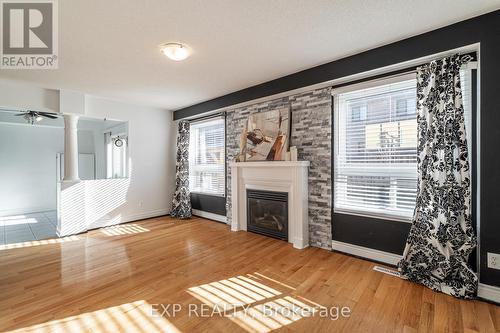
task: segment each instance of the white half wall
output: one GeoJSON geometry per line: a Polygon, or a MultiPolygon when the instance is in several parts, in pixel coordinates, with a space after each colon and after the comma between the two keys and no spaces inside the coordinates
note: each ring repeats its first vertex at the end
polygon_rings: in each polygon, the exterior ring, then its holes
{"type": "Polygon", "coordinates": [[[85,116],[89,117],[113,119],[128,121],[129,129],[129,179],[107,179],[66,184],[61,184],[60,200],[61,220],[59,224],[59,231],[61,236],[77,233],[89,229],[165,214],[169,211],[175,183],[175,129],[171,113],[161,109],[132,105],[87,95],[85,103],[86,110],[85,116]]]}

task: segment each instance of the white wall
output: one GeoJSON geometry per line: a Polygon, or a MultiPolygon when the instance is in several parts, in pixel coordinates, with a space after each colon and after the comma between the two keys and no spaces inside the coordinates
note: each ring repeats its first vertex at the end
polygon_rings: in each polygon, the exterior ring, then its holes
{"type": "Polygon", "coordinates": [[[78,150],[79,154],[94,154],[95,152],[95,141],[94,143],[95,136],[94,131],[86,130],[78,130],[78,150]]]}
{"type": "Polygon", "coordinates": [[[27,110],[33,110],[46,111],[59,112],[59,91],[51,89],[43,89],[43,88],[25,83],[0,79],[0,108],[13,108],[27,110]]]}
{"type": "MultiPolygon", "coordinates": [[[[0,128],[0,215],[19,214],[56,208],[56,153],[63,151],[63,128],[58,128],[7,124],[1,123],[0,128]]],[[[0,108],[27,110],[35,110],[59,112],[59,90],[47,89],[26,83],[0,79],[0,108]]]]}
{"type": "Polygon", "coordinates": [[[63,151],[64,133],[62,128],[10,124],[0,123],[0,215],[19,214],[47,210],[54,210],[56,206],[56,154],[63,151]]]}
{"type": "Polygon", "coordinates": [[[129,178],[117,179],[103,179],[74,182],[62,182],[58,184],[59,206],[60,216],[58,224],[58,232],[60,236],[64,236],[78,233],[91,229],[165,214],[169,212],[175,181],[175,162],[174,158],[175,144],[175,133],[171,114],[163,110],[120,103],[115,101],[92,97],[87,97],[85,103],[86,109],[85,116],[98,118],[117,119],[128,122],[129,150],[129,178]]]}
{"type": "Polygon", "coordinates": [[[81,117],[78,122],[78,150],[79,154],[94,154],[95,162],[95,179],[101,179],[106,177],[105,171],[104,138],[104,121],[89,121],[88,119],[81,117]]]}
{"type": "Polygon", "coordinates": [[[59,105],[62,113],[85,114],[85,94],[75,91],[68,90],[64,89],[65,90],[59,90],[59,105]]]}
{"type": "MultiPolygon", "coordinates": [[[[85,188],[89,197],[80,202],[84,207],[95,210],[88,213],[91,218],[86,223],[89,228],[169,213],[175,182],[175,129],[170,112],[160,109],[128,104],[86,95],[84,101],[85,117],[105,118],[128,121],[129,137],[130,178],[126,180],[103,179],[83,182],[78,188],[85,188]]],[[[0,199],[0,209],[12,209],[16,207],[13,198],[9,198],[8,191],[3,191],[4,186],[16,189],[20,193],[30,193],[40,189],[48,200],[40,205],[55,207],[56,183],[34,185],[42,171],[40,167],[33,171],[22,171],[25,165],[39,165],[41,158],[31,154],[19,154],[21,147],[4,145],[0,153],[0,185],[2,189],[0,199]],[[24,177],[30,173],[35,175],[28,183],[19,178],[10,184],[4,185],[3,178],[15,169],[24,177]],[[5,165],[4,160],[13,158],[12,162],[5,165]],[[21,155],[31,156],[27,162],[21,155]]],[[[51,109],[59,112],[59,91],[40,88],[10,81],[0,80],[0,105],[21,108],[28,106],[33,109],[51,109]]],[[[17,137],[14,131],[0,128],[1,142],[15,141],[17,137]]],[[[18,141],[26,143],[22,147],[30,147],[36,139],[25,136],[18,141]]],[[[45,175],[53,173],[56,178],[55,157],[52,169],[43,171],[45,175]]],[[[63,146],[49,153],[54,156],[57,152],[63,151],[63,146]]],[[[49,136],[45,135],[38,141],[41,145],[44,140],[49,140],[49,136]]],[[[63,132],[60,128],[60,139],[63,143],[63,132]]],[[[61,113],[72,113],[68,110],[60,109],[61,113]]],[[[72,109],[79,109],[78,105],[73,105],[72,109]]]]}

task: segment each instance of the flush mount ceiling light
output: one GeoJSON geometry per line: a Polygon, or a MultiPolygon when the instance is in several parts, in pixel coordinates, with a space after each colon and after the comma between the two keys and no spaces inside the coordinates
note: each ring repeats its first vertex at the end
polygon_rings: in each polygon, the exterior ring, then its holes
{"type": "Polygon", "coordinates": [[[180,43],[168,43],[160,45],[160,49],[162,53],[170,59],[176,61],[181,61],[186,59],[190,54],[189,48],[185,45],[180,43]]]}

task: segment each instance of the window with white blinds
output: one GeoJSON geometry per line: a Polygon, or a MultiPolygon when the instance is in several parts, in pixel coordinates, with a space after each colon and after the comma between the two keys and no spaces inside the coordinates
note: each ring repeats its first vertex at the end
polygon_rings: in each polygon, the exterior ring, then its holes
{"type": "MultiPolygon", "coordinates": [[[[415,205],[417,184],[417,161],[416,80],[413,74],[348,87],[344,87],[334,91],[335,138],[334,153],[334,211],[407,221],[412,219],[415,205]]],[[[471,129],[470,120],[471,80],[470,69],[461,72],[467,127],[471,129]]]]}
{"type": "Polygon", "coordinates": [[[189,179],[190,191],[207,194],[224,196],[225,192],[225,129],[224,118],[219,117],[191,123],[190,130],[189,163],[189,179]]]}

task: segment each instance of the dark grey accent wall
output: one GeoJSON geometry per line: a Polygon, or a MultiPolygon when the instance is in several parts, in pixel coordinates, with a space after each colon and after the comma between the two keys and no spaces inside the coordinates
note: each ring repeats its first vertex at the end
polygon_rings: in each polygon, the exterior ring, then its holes
{"type": "Polygon", "coordinates": [[[196,193],[191,193],[191,198],[192,208],[195,209],[207,212],[224,216],[226,215],[226,197],[208,195],[204,194],[196,193]]]}
{"type": "Polygon", "coordinates": [[[407,236],[409,232],[411,224],[409,223],[379,219],[368,217],[353,215],[334,213],[332,218],[333,224],[332,228],[333,232],[333,240],[356,245],[396,254],[402,254],[405,246],[407,236]]]}
{"type": "MultiPolygon", "coordinates": [[[[293,74],[201,103],[175,112],[174,119],[178,119],[263,97],[375,69],[480,42],[479,74],[480,94],[480,128],[479,132],[480,152],[480,186],[478,208],[480,215],[480,282],[500,287],[500,270],[487,269],[486,258],[487,252],[500,253],[500,204],[498,204],[500,184],[500,132],[498,128],[500,121],[500,10],[381,47],[293,74]]],[[[333,229],[333,236],[337,235],[337,231],[333,229]]]]}

